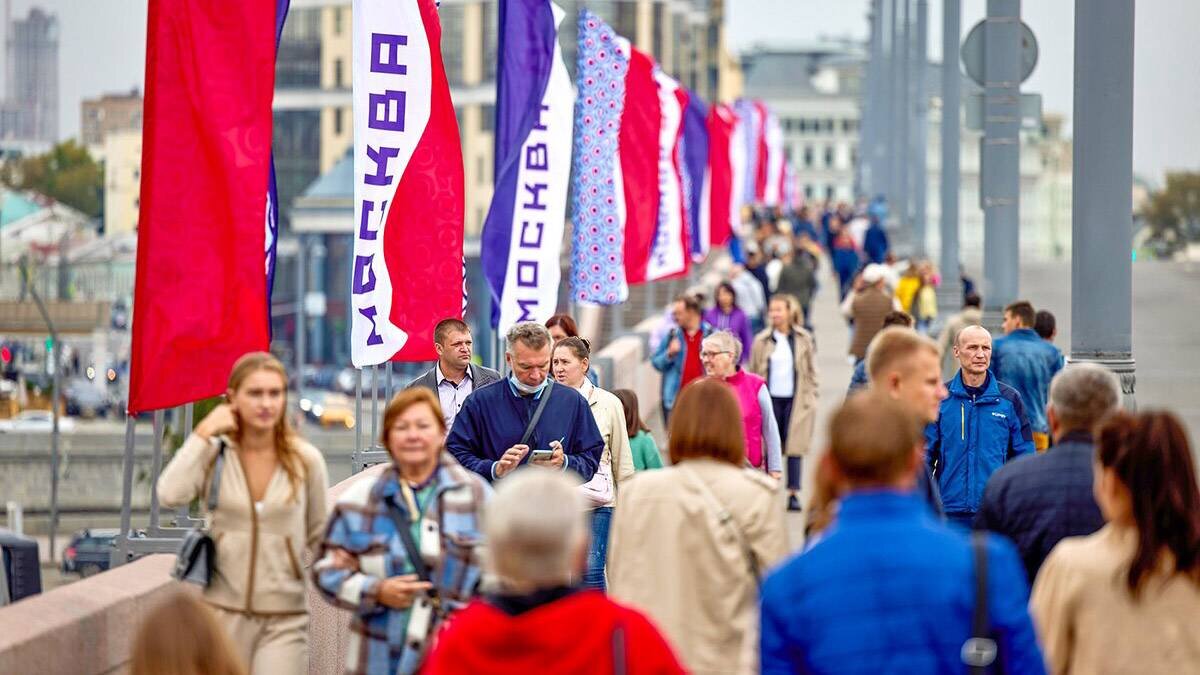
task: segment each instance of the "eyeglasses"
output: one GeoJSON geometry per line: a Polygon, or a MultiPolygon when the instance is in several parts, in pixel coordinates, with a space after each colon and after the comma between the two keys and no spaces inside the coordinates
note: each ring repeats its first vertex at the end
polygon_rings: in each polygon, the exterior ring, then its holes
{"type": "Polygon", "coordinates": [[[711,359],[721,354],[731,354],[731,351],[701,351],[699,355],[701,359],[711,359]]]}

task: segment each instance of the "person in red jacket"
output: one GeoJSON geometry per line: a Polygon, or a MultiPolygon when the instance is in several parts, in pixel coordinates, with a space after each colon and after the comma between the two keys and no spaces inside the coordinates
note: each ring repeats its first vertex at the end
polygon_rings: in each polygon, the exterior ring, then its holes
{"type": "Polygon", "coordinates": [[[646,616],[610,600],[600,591],[579,589],[576,585],[585,566],[589,536],[583,499],[576,484],[560,473],[534,467],[520,469],[498,484],[495,496],[490,500],[485,527],[488,569],[499,589],[458,612],[439,635],[422,671],[424,675],[488,674],[597,675],[667,675],[685,672],[665,639],[646,616]]]}

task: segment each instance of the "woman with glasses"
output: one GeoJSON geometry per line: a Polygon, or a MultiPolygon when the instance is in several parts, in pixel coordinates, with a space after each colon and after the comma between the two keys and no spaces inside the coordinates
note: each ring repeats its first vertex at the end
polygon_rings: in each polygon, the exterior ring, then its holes
{"type": "Polygon", "coordinates": [[[745,439],[745,457],[748,464],[757,469],[764,470],[777,480],[781,475],[782,465],[782,445],[770,395],[766,382],[763,378],[743,370],[738,364],[741,356],[741,342],[728,331],[715,331],[703,340],[700,355],[707,376],[720,379],[732,388],[738,400],[742,414],[745,439]]]}

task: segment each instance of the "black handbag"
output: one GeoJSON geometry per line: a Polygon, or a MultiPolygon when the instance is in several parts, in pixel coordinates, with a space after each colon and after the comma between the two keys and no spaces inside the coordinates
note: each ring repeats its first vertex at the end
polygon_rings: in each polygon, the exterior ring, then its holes
{"type": "MultiPolygon", "coordinates": [[[[192,528],[182,540],[172,574],[172,578],[206,587],[210,584],[212,572],[215,566],[216,552],[215,543],[208,531],[207,526],[192,528]]],[[[209,515],[216,509],[219,492],[226,444],[222,437],[214,464],[206,505],[209,515]]]]}

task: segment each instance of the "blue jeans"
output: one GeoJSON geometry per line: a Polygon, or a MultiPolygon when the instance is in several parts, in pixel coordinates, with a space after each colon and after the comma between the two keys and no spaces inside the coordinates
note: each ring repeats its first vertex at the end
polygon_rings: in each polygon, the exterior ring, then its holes
{"type": "Polygon", "coordinates": [[[613,511],[612,507],[598,507],[592,510],[591,523],[592,535],[588,554],[587,569],[583,578],[583,588],[606,591],[605,576],[605,567],[610,524],[613,511]]]}

